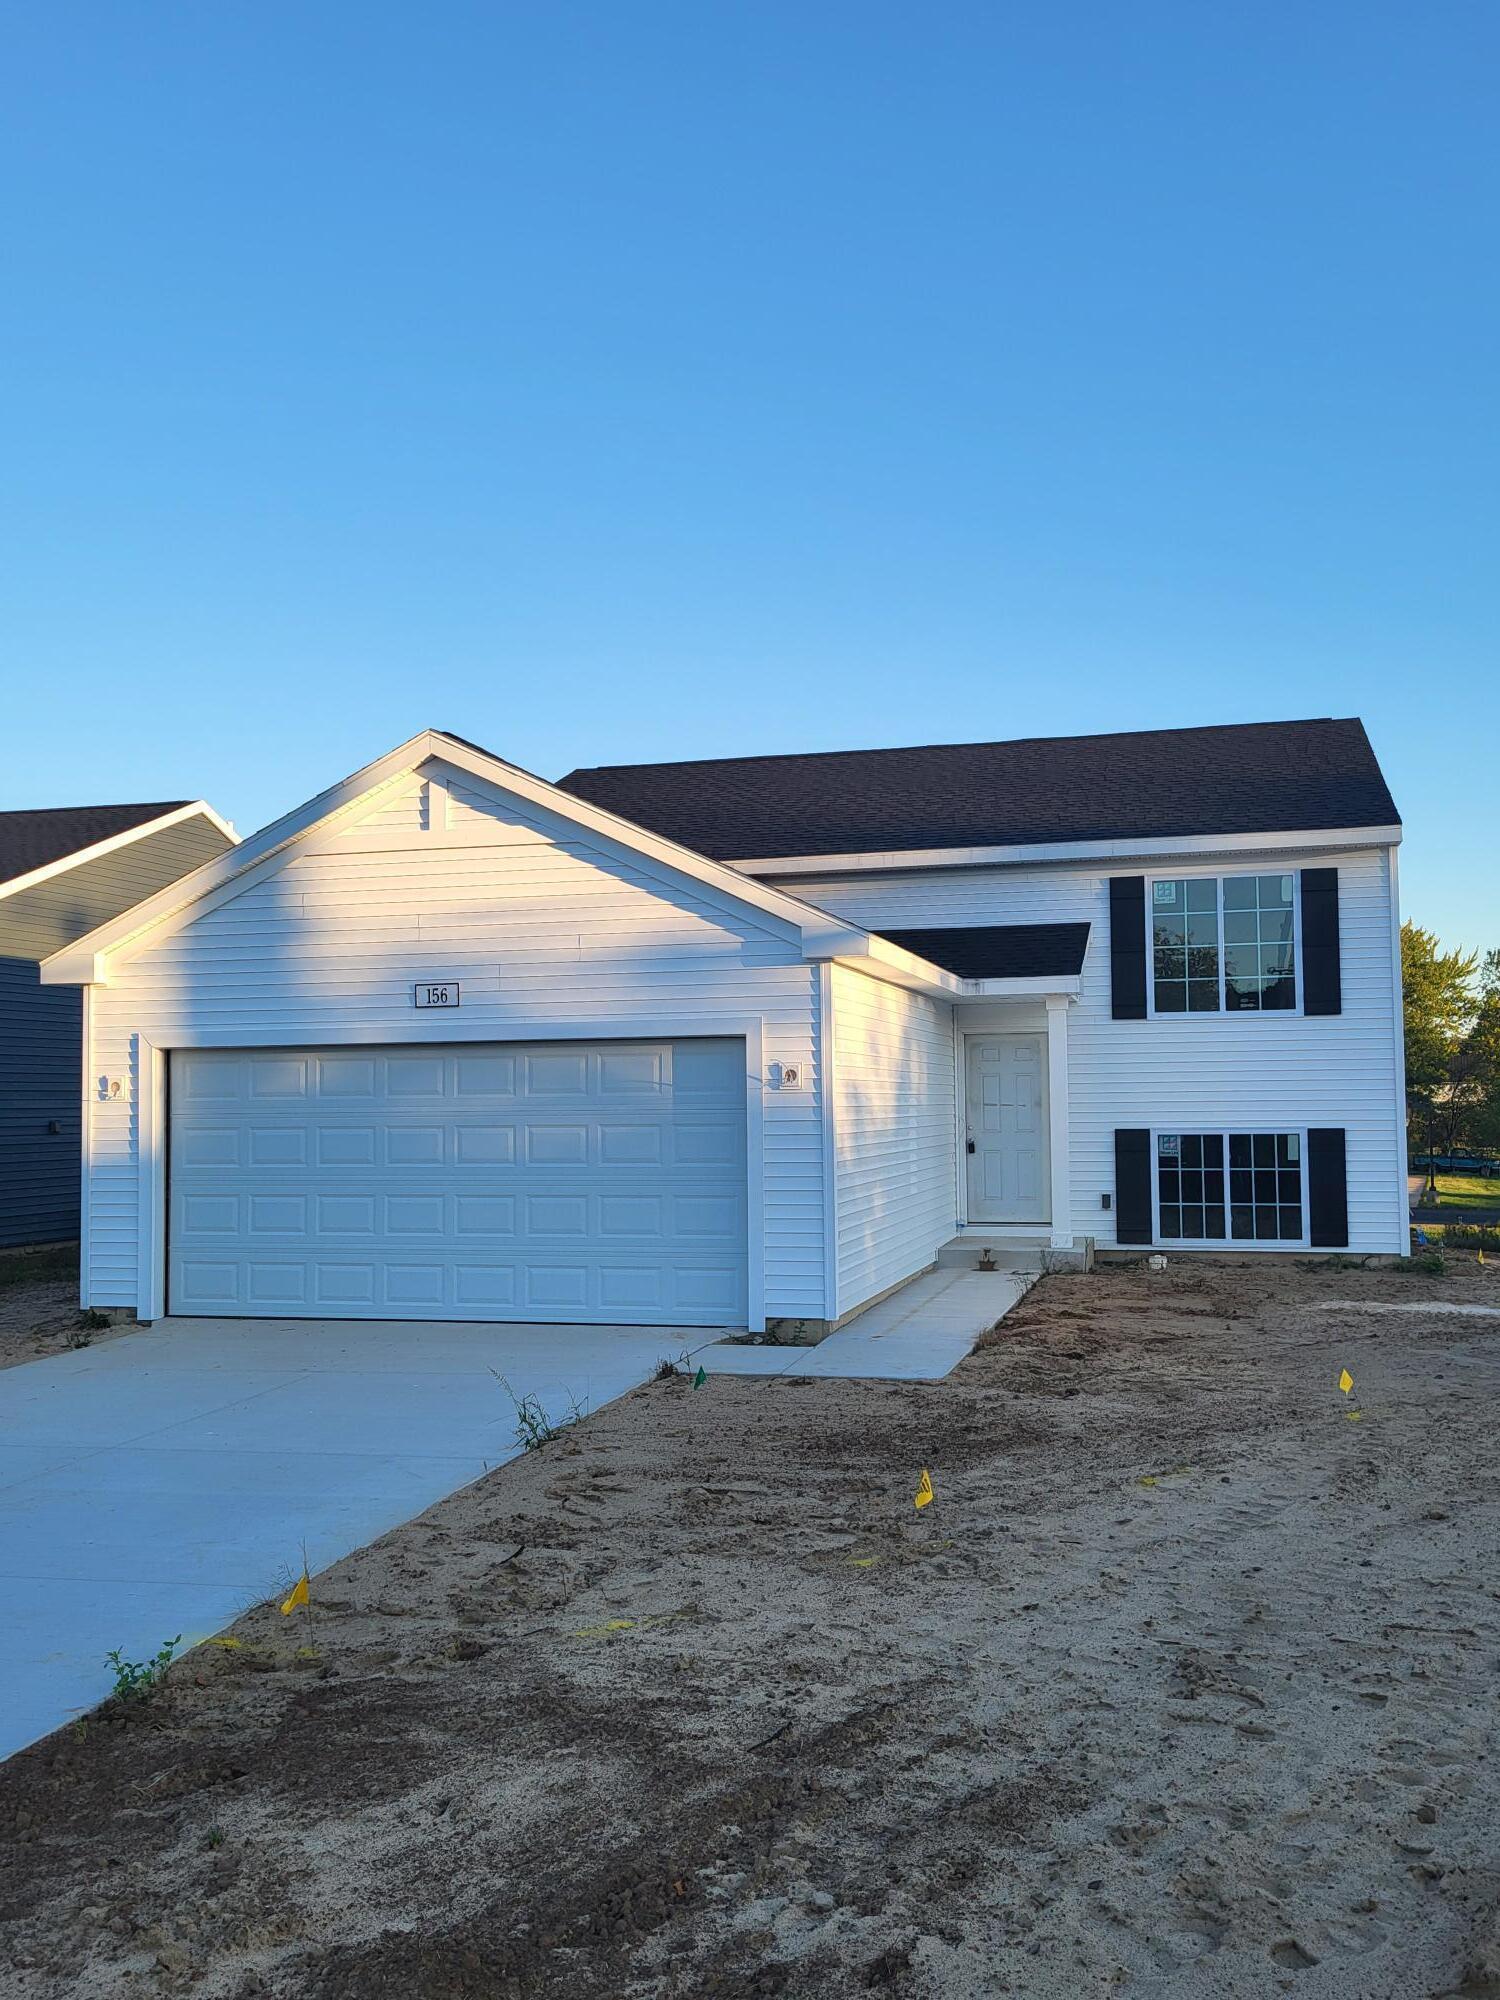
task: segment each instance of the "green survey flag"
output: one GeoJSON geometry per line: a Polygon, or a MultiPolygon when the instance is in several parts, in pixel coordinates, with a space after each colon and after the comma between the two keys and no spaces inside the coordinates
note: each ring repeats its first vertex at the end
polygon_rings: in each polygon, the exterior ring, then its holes
{"type": "Polygon", "coordinates": [[[694,1389],[700,1388],[706,1384],[707,1378],[705,1369],[701,1364],[691,1384],[694,1389]]]}

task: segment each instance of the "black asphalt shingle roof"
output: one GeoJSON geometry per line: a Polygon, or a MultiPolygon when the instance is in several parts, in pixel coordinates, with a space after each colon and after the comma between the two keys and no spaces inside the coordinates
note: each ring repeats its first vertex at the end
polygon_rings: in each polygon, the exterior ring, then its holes
{"type": "Polygon", "coordinates": [[[561,788],[713,858],[726,860],[1118,839],[1332,829],[1396,824],[1399,817],[1360,720],[1323,719],[981,743],[576,769],[558,782],[561,788]]]}
{"type": "Polygon", "coordinates": [[[960,977],[973,979],[1072,976],[1081,971],[1090,929],[1089,922],[884,930],[878,933],[889,941],[960,977]]]}
{"type": "Polygon", "coordinates": [[[9,881],[115,835],[130,830],[180,808],[189,800],[140,804],[96,805],[67,808],[0,811],[0,884],[9,881]]]}

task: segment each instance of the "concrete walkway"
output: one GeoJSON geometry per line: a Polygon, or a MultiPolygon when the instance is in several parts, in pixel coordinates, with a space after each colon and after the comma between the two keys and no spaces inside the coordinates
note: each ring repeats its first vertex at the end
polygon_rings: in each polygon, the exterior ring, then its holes
{"type": "Polygon", "coordinates": [[[755,1346],[719,1342],[699,1350],[693,1358],[710,1373],[902,1380],[937,1380],[947,1375],[972,1349],[979,1336],[997,1322],[1034,1283],[1037,1274],[1016,1272],[978,1273],[972,1270],[939,1268],[915,1280],[813,1347],[755,1346]]]}
{"type": "Polygon", "coordinates": [[[649,1377],[661,1359],[701,1361],[711,1373],[932,1380],[945,1376],[1032,1283],[1032,1275],[939,1269],[913,1282],[814,1348],[731,1345],[695,1329],[170,1319],[107,1344],[0,1370],[0,1759],[94,1705],[109,1691],[108,1650],[141,1661],[179,1634],[185,1647],[221,1629],[253,1604],[289,1588],[305,1558],[314,1573],[519,1454],[516,1410],[498,1375],[521,1397],[536,1396],[553,1424],[602,1405],[649,1377]]]}
{"type": "Polygon", "coordinates": [[[107,1344],[0,1370],[0,1758],[60,1725],[110,1691],[104,1656],[114,1646],[138,1661],[179,1633],[185,1646],[222,1628],[252,1604],[286,1588],[306,1557],[314,1573],[518,1454],[516,1411],[497,1373],[521,1396],[536,1395],[553,1423],[607,1402],[647,1378],[660,1361],[713,1338],[712,1330],[388,1323],[170,1320],[107,1344]]]}

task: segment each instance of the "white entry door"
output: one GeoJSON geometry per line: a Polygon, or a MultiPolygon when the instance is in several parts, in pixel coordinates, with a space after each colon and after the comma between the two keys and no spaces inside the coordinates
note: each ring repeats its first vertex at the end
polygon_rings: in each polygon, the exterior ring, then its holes
{"type": "Polygon", "coordinates": [[[973,1222],[1042,1222],[1048,1219],[1048,1160],[1045,1097],[1045,1036],[1039,1033],[967,1036],[967,1115],[968,1221],[973,1222]]]}
{"type": "Polygon", "coordinates": [[[747,1308],[745,1050],[742,1040],[673,1041],[181,1051],[170,1063],[169,1312],[181,1315],[715,1325],[742,1324],[747,1308]]]}

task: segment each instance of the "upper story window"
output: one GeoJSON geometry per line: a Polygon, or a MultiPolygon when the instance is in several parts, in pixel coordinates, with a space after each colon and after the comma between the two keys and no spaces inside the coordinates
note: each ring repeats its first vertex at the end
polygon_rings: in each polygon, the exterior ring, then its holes
{"type": "Polygon", "coordinates": [[[1250,1010],[1294,1010],[1297,1005],[1296,950],[1296,877],[1291,873],[1213,877],[1156,878],[1149,883],[1148,912],[1152,938],[1151,963],[1152,1011],[1157,1014],[1250,1010]]]}

